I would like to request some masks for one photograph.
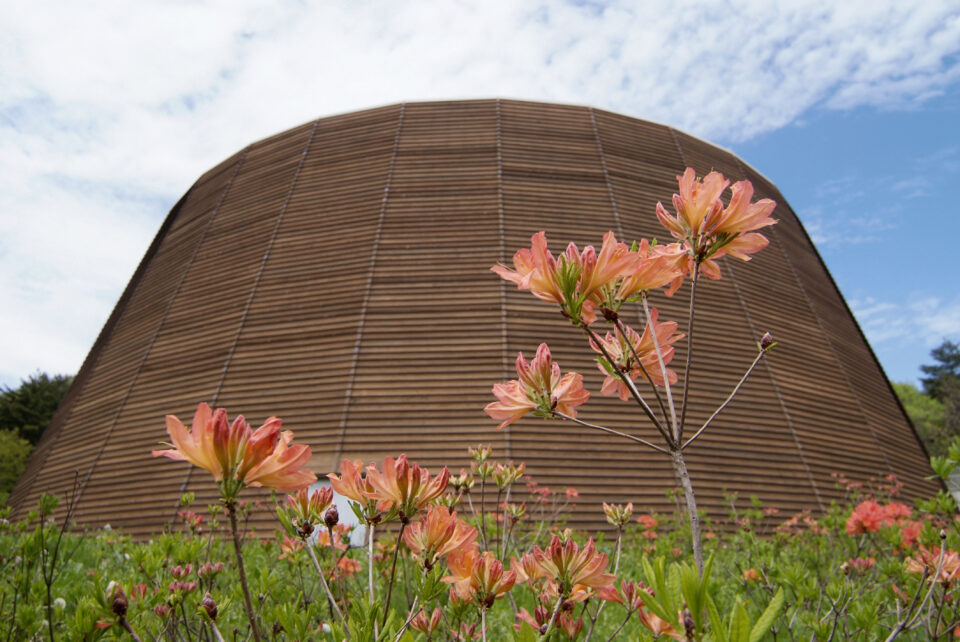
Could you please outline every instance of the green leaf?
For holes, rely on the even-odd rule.
[[[520,626],[520,630],[514,633],[514,642],[537,642],[539,635],[527,621],[521,621]]]
[[[727,634],[727,628],[712,598],[707,595],[706,602],[706,606],[711,628],[712,638],[717,642],[728,642],[729,638]]]
[[[728,632],[730,642],[748,642],[751,632],[750,619],[748,614],[742,603],[738,601],[731,615]]]
[[[750,642],[759,642],[769,631],[782,608],[785,600],[783,589],[781,587],[775,595],[765,610],[761,615],[751,630],[749,638]]]

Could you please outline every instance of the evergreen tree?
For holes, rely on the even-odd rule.
[[[930,365],[921,365],[920,370],[928,376],[922,379],[924,390],[926,394],[942,402],[946,403],[949,396],[957,393],[960,388],[960,344],[946,340],[940,346],[931,351],[931,355],[937,363]]]
[[[50,376],[45,373],[38,373],[22,381],[20,386],[15,389],[8,387],[0,388],[0,430],[12,430],[35,446],[71,383],[74,377],[63,375]]]

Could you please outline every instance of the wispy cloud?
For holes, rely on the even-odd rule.
[[[945,338],[950,339],[960,336],[960,295],[951,299],[917,293],[903,302],[882,301],[869,297],[849,301],[854,314],[871,344],[879,345],[889,343],[904,346],[915,346],[918,354],[937,345]]]
[[[856,2],[748,0],[732,3],[654,1],[594,3],[540,2],[305,2],[159,1],[78,3],[0,3],[0,304],[0,383],[39,368],[75,370],[167,209],[203,171],[251,141],[319,116],[399,101],[497,96],[589,104],[667,123],[709,139],[732,143],[784,126],[814,107],[846,109],[862,105],[912,107],[957,81],[960,70],[960,7],[955,3]]]

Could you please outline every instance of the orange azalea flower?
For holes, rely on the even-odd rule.
[[[634,268],[622,281],[616,295],[618,299],[626,299],[641,292],[645,292],[669,285],[666,295],[671,296],[682,284],[684,274],[683,261],[687,255],[683,247],[678,243],[673,243],[666,245],[658,245],[651,248],[648,239],[642,239],[637,250],[638,260]]]
[[[863,533],[876,532],[883,526],[888,525],[893,523],[893,519],[889,516],[885,508],[873,500],[865,500],[856,506],[846,524],[846,532],[852,536]]]
[[[852,572],[859,575],[864,573],[874,566],[876,561],[874,557],[858,558],[851,558],[842,564],[840,568],[845,574],[849,574]]]
[[[666,636],[678,641],[682,642],[686,640],[685,634],[676,630],[673,625],[654,614],[641,609],[638,614],[641,624],[657,637],[662,636]]]
[[[513,257],[515,271],[498,264],[492,267],[493,271],[506,280],[516,283],[521,290],[528,289],[537,297],[546,301],[560,304],[573,319],[580,319],[589,324],[596,320],[595,305],[602,303],[607,294],[606,289],[615,285],[616,281],[632,272],[639,258],[626,244],[617,241],[612,231],[603,236],[603,244],[598,254],[593,246],[588,246],[581,252],[574,243],[569,244],[565,252],[556,258],[548,251],[545,233],[540,231],[531,238],[531,249],[520,249]]]
[[[441,623],[442,613],[440,608],[435,608],[429,618],[422,608],[410,622],[410,627],[424,634],[429,638],[435,630],[437,630]]]
[[[344,459],[341,464],[340,475],[333,473],[327,475],[335,492],[362,505],[368,504],[374,491],[368,479],[364,478],[362,473],[364,465],[362,460],[352,460]]]
[[[639,255],[631,252],[626,244],[617,241],[613,232],[609,231],[603,236],[603,242],[599,255],[592,246],[588,246],[579,254],[576,244],[570,243],[564,256],[568,263],[579,266],[580,270],[577,292],[581,298],[597,303],[602,303],[601,291],[625,275],[632,273],[639,259]]]
[[[756,569],[752,567],[743,571],[742,576],[745,581],[757,581],[761,579],[761,575]]]
[[[960,577],[960,554],[948,549],[944,554],[943,564],[938,576],[934,577],[939,562],[940,548],[935,546],[932,550],[926,549],[923,545],[919,545],[917,556],[907,558],[905,564],[905,570],[910,573],[923,574],[924,568],[929,567],[931,576],[927,580],[945,583],[952,582]]]
[[[501,598],[512,589],[516,580],[516,572],[512,570],[505,571],[502,563],[489,551],[479,553],[475,548],[453,552],[446,558],[451,575],[444,577],[443,581],[452,584],[459,598],[473,601],[482,608],[490,608],[495,600]]]
[[[532,410],[539,416],[550,417],[553,409],[572,417],[576,417],[576,407],[586,402],[589,398],[589,392],[584,390],[582,377],[579,373],[568,372],[561,377],[559,366],[553,362],[548,346],[542,342],[532,362],[527,362],[522,353],[518,354],[516,364],[519,380],[514,380],[493,386],[493,393],[499,400],[486,405],[485,411],[491,418],[504,421],[496,428],[500,429],[516,421]]]
[[[531,236],[531,249],[518,249],[513,258],[515,272],[501,265],[492,266],[491,270],[506,280],[517,283],[519,290],[531,290],[532,294],[545,301],[562,304],[565,300],[557,279],[557,262],[548,250],[545,232],[541,231]]]
[[[281,553],[277,559],[284,559],[293,560],[296,552],[302,549],[304,545],[302,540],[291,538],[285,535],[280,546],[281,550]]]
[[[332,574],[335,577],[351,577],[361,571],[361,565],[357,560],[347,557],[340,557]]]
[[[604,356],[598,363],[598,368],[606,375],[600,392],[607,397],[618,393],[621,400],[626,401],[632,394],[621,378],[613,373],[612,367],[627,373],[632,381],[638,378],[649,379],[644,374],[644,370],[655,385],[664,386],[664,380],[653,338],[654,331],[664,364],[669,364],[674,356],[674,344],[686,335],[676,333],[679,324],[671,321],[658,323],[658,310],[654,307],[650,312],[651,321],[645,328],[642,336],[626,324],[622,324],[626,332],[626,336],[617,328],[600,340],[600,346],[592,338],[589,343],[595,351],[602,354],[601,345],[617,363],[608,365]],[[678,378],[675,372],[668,368],[667,376],[670,383],[675,384]],[[643,369],[638,365],[633,353],[634,351],[640,359]]]
[[[332,547],[342,551],[347,549],[348,547],[340,533],[335,530],[334,531],[332,544],[329,530],[321,530],[316,533],[316,538],[315,545],[319,548],[327,548]]]
[[[378,501],[378,510],[387,511],[394,508],[399,512],[401,519],[405,521],[413,517],[443,493],[449,480],[449,471],[445,466],[438,475],[432,479],[428,470],[420,467],[417,463],[409,464],[405,454],[401,454],[396,460],[389,456],[384,459],[381,472],[373,465],[367,466],[367,479],[373,490],[369,497]]]
[[[432,506],[424,518],[409,525],[404,531],[403,540],[414,556],[428,571],[432,568],[438,558],[465,548],[476,548],[477,530],[456,517],[456,512],[452,513],[444,506]]]
[[[714,171],[709,173],[701,181],[697,179],[695,170],[688,167],[682,176],[678,176],[679,194],[673,194],[673,202],[677,215],[673,218],[659,202],[655,210],[659,219],[676,239],[695,238],[709,230],[717,221],[723,211],[723,207],[720,196],[729,184],[722,174]]]
[[[582,549],[570,538],[563,544],[558,537],[554,536],[549,546],[544,550],[534,547],[533,555],[543,577],[548,578],[548,591],[576,601],[581,601],[595,594],[600,599],[617,601],[617,594],[613,584],[616,579],[614,575],[604,572],[608,565],[608,556],[597,552],[592,537]]]
[[[711,233],[744,234],[776,223],[778,222],[769,216],[776,206],[775,202],[769,199],[764,199],[751,203],[754,190],[751,181],[739,181],[731,186],[731,196],[729,204],[720,216]]]
[[[304,524],[315,525],[323,523],[323,512],[329,507],[333,500],[333,490],[329,487],[324,487],[310,492],[309,488],[300,489],[296,494],[287,496],[288,507],[299,526]]]
[[[584,623],[583,622],[582,616],[574,620],[571,616],[562,612],[558,618],[557,624],[560,629],[564,631],[568,638],[575,641],[576,639],[582,631]]]
[[[281,431],[281,420],[273,416],[254,432],[241,414],[228,426],[226,411],[220,407],[214,413],[206,403],[200,403],[197,408],[191,430],[187,430],[177,417],[169,414],[166,418],[167,430],[172,442],[173,449],[152,451],[153,456],[163,456],[180,461],[186,461],[212,472],[226,499],[233,499],[242,486],[264,486],[284,492],[296,491],[316,482],[316,474],[300,469],[311,459],[310,447],[303,445],[289,446],[294,436],[291,431]]]

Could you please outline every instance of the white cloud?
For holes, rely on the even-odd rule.
[[[870,297],[849,300],[850,307],[871,344],[875,346],[887,343],[899,346],[913,346],[918,355],[941,343],[943,339],[960,336],[960,296],[950,299],[917,293],[904,302],[881,301]]]
[[[36,369],[75,370],[168,208],[202,172],[250,142],[319,116],[406,100],[502,96],[593,105],[667,123],[709,139],[734,142],[792,123],[813,107],[848,108],[861,105],[911,107],[957,81],[960,70],[960,6],[955,2],[748,1],[732,3],[654,1],[595,3],[533,2],[256,2],[143,0],[131,2],[0,3],[0,304],[0,382],[9,382]]]

